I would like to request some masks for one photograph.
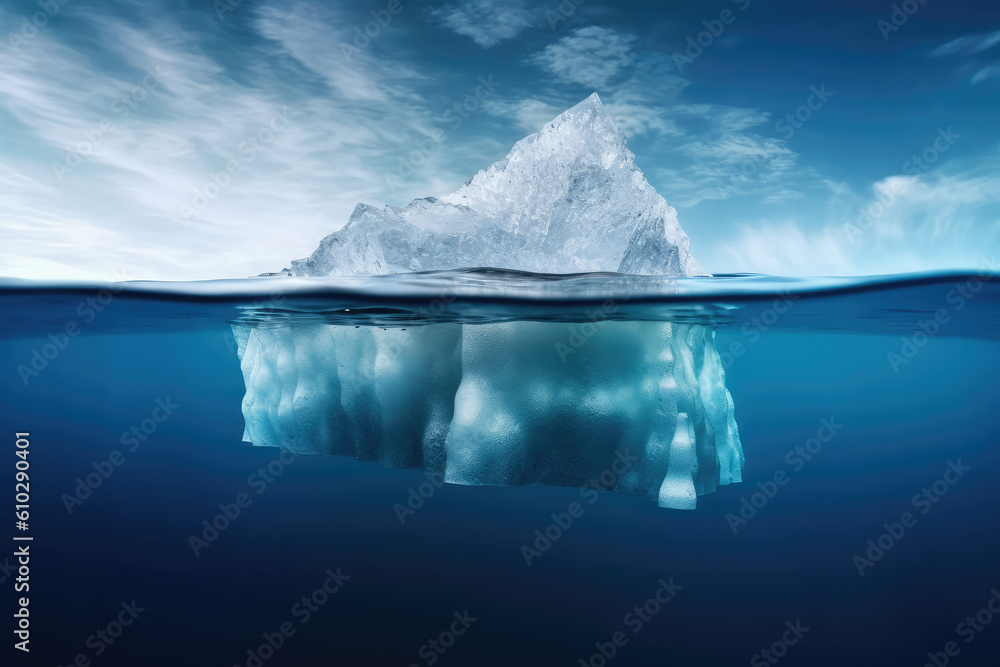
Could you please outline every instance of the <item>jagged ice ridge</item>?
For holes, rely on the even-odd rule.
[[[457,191],[438,199],[418,199],[404,208],[358,205],[344,228],[327,236],[309,258],[293,261],[290,272],[297,276],[349,276],[479,267],[509,268],[544,273],[565,273],[610,271],[634,274],[688,276],[705,274],[688,251],[689,239],[678,223],[676,211],[647,182],[627,144],[595,93],[545,125],[540,131],[517,142],[505,158],[475,176]]]

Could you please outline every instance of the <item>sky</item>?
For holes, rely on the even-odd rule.
[[[865,275],[996,266],[1000,252],[1000,4],[963,0],[811,3],[755,0],[602,3],[597,0],[387,0],[351,2],[223,0],[185,1],[0,0],[0,276],[57,280],[184,280],[241,277],[277,270],[311,253],[321,238],[345,224],[357,203],[403,206],[414,198],[445,195],[505,155],[515,142],[596,90],[625,136],[649,182],[676,208],[696,260],[711,273],[766,273],[778,275]]]

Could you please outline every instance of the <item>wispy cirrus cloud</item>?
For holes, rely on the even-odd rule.
[[[598,89],[604,88],[622,70],[634,62],[632,46],[637,39],[632,34],[601,26],[588,26],[577,29],[530,57],[530,61],[559,79],[567,82],[576,83]]]
[[[1000,30],[994,32],[972,35],[966,35],[952,40],[938,47],[931,52],[932,56],[964,55],[970,58],[970,66],[978,61],[974,68],[975,72],[969,77],[969,82],[974,85],[993,78],[1000,76],[1000,63],[995,62],[984,66],[981,59],[976,59],[971,57],[989,50],[1000,44]]]
[[[25,128],[19,135],[27,150],[0,154],[9,193],[0,194],[0,261],[23,276],[30,269],[18,257],[46,257],[32,266],[50,276],[78,276],[82,267],[121,266],[131,275],[156,278],[240,276],[280,268],[278,264],[309,253],[319,238],[343,225],[356,203],[405,203],[409,198],[447,192],[507,150],[487,133],[434,145],[435,152],[398,193],[387,190],[384,176],[442,125],[442,113],[462,97],[462,89],[427,95],[427,77],[411,67],[387,35],[347,60],[338,43],[352,39],[352,26],[364,19],[327,4],[303,1],[262,4],[241,17],[256,39],[233,62],[212,50],[217,24],[180,26],[167,15],[128,20],[91,5],[63,18],[100,35],[101,51],[90,52],[52,32],[40,35],[34,47],[0,73],[0,108]],[[677,75],[665,55],[638,49],[638,37],[628,32],[593,26],[561,36],[536,56],[560,84],[540,91],[505,87],[482,104],[496,122],[531,132],[577,101],[600,82],[605,106],[630,138],[645,138],[643,164],[668,163],[674,171],[648,166],[671,203],[692,205],[752,191],[774,203],[795,196],[788,184],[762,178],[721,190],[717,182],[744,159],[765,157],[762,173],[788,171],[796,156],[781,141],[756,134],[768,116],[759,110],[683,101],[688,80]],[[162,82],[86,156],[85,162],[60,182],[50,168],[109,115],[115,99],[141,81],[150,66],[162,72]],[[245,160],[223,193],[188,219],[180,213],[240,151],[239,147],[283,107],[294,120],[252,161]],[[113,71],[101,65],[110,59],[121,64]]]
[[[0,193],[0,274],[30,275],[109,278],[107,266],[122,267],[128,275],[159,279],[237,277],[282,268],[279,264],[310,253],[319,239],[344,224],[358,201],[381,203],[400,196],[446,192],[468,175],[451,174],[446,149],[430,160],[433,166],[412,176],[405,191],[391,195],[382,175],[438,124],[439,100],[430,101],[415,89],[423,80],[402,62],[369,49],[347,64],[338,45],[356,21],[318,2],[279,3],[260,5],[241,17],[256,36],[235,60],[216,50],[218,23],[212,12],[182,25],[152,4],[137,16],[101,5],[68,6],[60,19],[69,28],[98,37],[84,44],[56,30],[42,31],[0,70],[0,113],[8,118],[0,153]],[[292,120],[255,149],[250,145],[280,112]],[[151,70],[157,72],[157,84],[124,106],[119,99],[138,87]],[[69,160],[75,165],[66,173],[54,168]],[[226,176],[229,164],[237,164],[240,173]]]
[[[1000,76],[1000,63],[985,67],[979,70],[970,78],[970,83],[977,84],[992,78]]]
[[[653,185],[677,208],[701,263],[712,271],[880,272],[961,263],[985,244],[999,245],[995,194],[1000,158],[981,148],[997,140],[988,114],[1000,68],[994,57],[998,33],[964,34],[933,51],[949,87],[962,80],[982,87],[929,98],[916,91],[914,105],[931,104],[976,141],[965,143],[924,174],[897,176],[892,150],[916,131],[881,125],[879,137],[869,137],[833,104],[794,137],[780,119],[797,102],[772,74],[744,68],[745,86],[713,78],[711,66],[677,72],[668,41],[631,21],[615,22],[627,9],[584,3],[551,26],[544,13],[569,4],[452,0],[434,13],[409,4],[376,29],[370,9],[337,0],[269,0],[242,4],[221,21],[209,3],[178,12],[167,0],[72,0],[46,27],[0,60],[0,275],[110,278],[118,268],[133,277],[177,279],[240,276],[273,270],[312,251],[319,239],[343,225],[357,202],[402,205],[414,197],[445,194],[505,154],[512,143],[597,89]],[[907,185],[857,247],[844,245],[841,223],[883,195],[888,184]],[[282,111],[292,121],[247,160],[244,145]],[[425,53],[428,13],[433,24],[464,36]],[[474,44],[511,53],[494,72],[492,54],[468,54]],[[489,96],[472,99],[482,76],[501,84]],[[222,189],[214,182],[234,159],[241,170]],[[187,218],[180,210],[208,191],[214,196]],[[385,175],[412,169],[396,189],[389,187]],[[0,21],[15,25],[21,18],[0,7]],[[879,116],[879,101],[872,101],[865,123]],[[870,182],[873,162],[889,175]],[[734,51],[727,68],[753,53]],[[67,174],[54,169],[69,160],[79,161]],[[139,90],[151,71],[157,74],[148,89]],[[675,25],[667,7],[662,25]]]
[[[800,221],[793,218],[774,221],[766,220],[738,223],[736,234],[729,238],[718,242],[713,250],[712,263],[728,267],[728,271],[784,275],[814,276],[819,275],[850,275],[857,272],[856,261],[851,254],[850,249],[832,228],[811,229],[802,225]]]
[[[1000,44],[1000,31],[976,35],[967,35],[952,40],[938,47],[930,53],[934,56],[946,56],[960,53],[975,54],[989,49]]]
[[[542,14],[539,8],[530,6],[522,0],[467,0],[456,4],[447,4],[432,12],[431,16],[442,25],[461,35],[470,37],[476,44],[484,48],[490,48],[504,42],[515,38],[525,30],[540,23]]]
[[[702,201],[712,199],[723,200],[739,195],[756,194],[769,199],[769,203],[789,198],[792,186],[800,184],[803,174],[798,165],[798,154],[790,148],[785,140],[745,131],[764,122],[768,118],[765,114],[759,123],[748,125],[737,124],[738,129],[727,126],[733,119],[733,109],[705,109],[700,117],[714,119],[712,125],[698,136],[678,146],[676,152],[688,159],[684,171],[685,187],[675,188],[675,195],[682,206],[692,206]],[[747,116],[755,116],[760,113],[755,110],[745,110]],[[780,198],[775,197],[779,192],[784,193]],[[797,178],[789,178],[795,171]]]
[[[707,266],[726,266],[729,270],[791,275],[848,275],[898,273],[925,270],[929,264],[944,268],[978,267],[985,248],[995,247],[1000,239],[1000,145],[976,160],[963,160],[942,164],[920,175],[893,174],[876,181],[867,192],[852,196],[848,206],[827,207],[828,214],[822,224],[804,217],[770,220],[757,213],[746,213],[732,237],[717,241],[706,258]],[[831,192],[832,197],[842,196],[844,192]]]
[[[484,103],[484,110],[495,117],[512,119],[523,132],[528,133],[536,132],[546,123],[566,109],[565,102],[555,102],[542,100],[531,97],[523,97],[515,99],[493,99]]]
[[[759,109],[686,101],[684,92],[691,81],[679,75],[671,58],[664,52],[640,48],[638,37],[629,32],[591,25],[564,36],[528,60],[552,74],[564,85],[599,91],[607,111],[629,138],[643,137],[658,162],[670,164],[652,170],[656,181],[673,204],[690,207],[707,200],[723,200],[743,194],[758,194],[763,203],[772,204],[805,196],[798,188],[819,177],[813,171],[799,167],[798,156],[785,139],[768,136],[770,114]],[[557,110],[576,103],[581,93],[552,92],[549,99],[530,98],[493,105],[491,112],[516,116],[524,128],[534,131]]]

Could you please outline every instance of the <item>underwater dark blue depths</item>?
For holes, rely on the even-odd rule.
[[[735,329],[719,328],[718,347],[745,343],[727,370],[746,456],[744,482],[700,498],[695,512],[665,510],[648,501],[608,494],[587,508],[528,568],[521,550],[581,496],[578,489],[441,487],[402,526],[393,507],[427,479],[419,471],[393,470],[343,457],[301,456],[263,486],[255,471],[278,459],[278,451],[241,443],[243,381],[227,326],[192,327],[180,320],[175,327],[121,335],[84,331],[25,387],[14,368],[46,341],[45,335],[2,340],[2,418],[8,474],[13,475],[14,432],[31,431],[32,497],[31,658],[4,646],[2,664],[69,665],[82,653],[96,666],[183,665],[442,665],[902,665],[949,664],[967,667],[1000,664],[1000,614],[974,632],[964,620],[980,612],[1000,587],[1000,343],[986,339],[934,337],[895,373],[886,358],[901,345],[899,336],[769,331],[752,341]],[[252,502],[196,556],[188,538],[244,492]],[[63,499],[116,448],[125,459],[70,515]],[[120,442],[123,433],[153,415],[158,399],[177,407],[134,452]],[[90,637],[113,622],[132,601],[143,610],[112,644]],[[300,604],[339,570],[341,587],[307,615]],[[760,484],[773,493],[744,525],[733,520]],[[644,620],[634,612],[673,580],[673,598]],[[950,462],[967,468],[936,487],[947,492],[935,502],[913,497],[946,477]],[[889,548],[860,575],[858,561],[880,537]],[[259,647],[284,625],[295,632],[274,652]],[[794,452],[819,434],[826,440],[808,462]],[[3,584],[4,622],[10,624],[14,606],[9,578]],[[901,535],[894,525],[906,511],[915,518]],[[900,536],[884,538],[886,523]]]

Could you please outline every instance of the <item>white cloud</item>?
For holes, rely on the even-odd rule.
[[[614,46],[613,51],[631,64],[628,78],[608,82],[601,94],[605,108],[629,139],[642,138],[649,158],[640,154],[639,164],[666,164],[670,167],[649,167],[672,204],[690,207],[706,200],[723,200],[746,194],[758,195],[763,203],[774,204],[806,196],[801,190],[808,186],[826,191],[815,171],[798,165],[798,154],[789,148],[787,141],[753,131],[771,120],[767,112],[757,109],[714,104],[683,102],[683,94],[690,81],[678,75],[669,55],[653,51],[633,51],[634,36],[611,29],[590,27],[573,32],[534,56],[533,61],[571,81],[612,78],[622,60],[594,55],[601,52],[584,42],[593,38]],[[548,98],[527,97],[494,102],[486,107],[492,115],[516,119],[522,128],[534,133],[548,120],[579,101],[579,93],[569,94],[554,90]]]
[[[863,226],[867,228],[858,238],[864,243],[876,241],[923,243],[934,245],[967,237],[993,206],[993,219],[1000,224],[1000,174],[994,170],[1000,163],[987,168],[979,167],[960,171],[941,169],[919,175],[891,176],[874,184],[872,196],[862,209],[869,212],[871,223]]]
[[[1000,44],[1000,30],[989,33],[963,36],[950,41],[931,51],[931,56],[947,56],[957,54],[962,54],[970,56],[986,51]],[[1000,75],[1000,63],[995,63],[985,66],[979,65],[976,72],[969,79],[970,83],[977,84]]]
[[[682,104],[676,105],[670,110],[674,113],[709,119],[715,130],[723,134],[738,133],[750,128],[759,126],[768,121],[770,117],[768,113],[757,109],[725,106],[721,105],[700,103],[702,104]]]
[[[724,133],[711,142],[693,141],[679,147],[679,151],[704,165],[711,173],[718,173],[723,181],[731,171],[750,177],[751,169],[741,169],[745,165],[750,165],[755,172],[761,172],[766,167],[771,167],[778,171],[786,171],[794,166],[794,154],[781,140],[755,137],[748,134]],[[740,180],[734,173],[731,180]],[[721,173],[716,170],[721,166]]]
[[[343,225],[358,201],[400,203],[400,195],[438,193],[460,183],[467,174],[452,174],[447,144],[395,194],[389,191],[383,175],[435,125],[437,108],[412,90],[415,74],[396,60],[378,57],[373,46],[348,64],[338,42],[349,38],[352,24],[318,3],[264,5],[247,16],[264,39],[261,46],[243,50],[239,61],[223,63],[206,53],[218,36],[213,30],[201,33],[174,23],[169,15],[151,15],[145,20],[127,20],[83,5],[64,19],[76,21],[80,32],[93,33],[100,47],[83,50],[59,39],[56,30],[42,31],[0,70],[0,112],[11,118],[21,150],[0,146],[0,275],[35,275],[44,266],[50,278],[90,276],[107,280],[112,269],[123,268],[130,276],[154,279],[190,279],[246,276],[280,268],[292,259],[310,254],[321,237]],[[241,171],[205,207],[186,219],[180,207],[193,205],[196,190],[204,192],[232,158],[240,160]],[[114,101],[142,83],[147,67],[160,68],[161,80],[124,118]],[[284,108],[291,121],[250,158],[239,150],[249,135],[257,135]],[[74,170],[59,177],[52,168],[75,147],[87,146],[88,136],[97,144]],[[104,119],[112,121],[112,130],[98,131]]]
[[[671,137],[682,134],[677,122],[668,110],[678,99],[689,82],[676,74],[672,64],[665,55],[654,52],[643,52],[637,55],[629,78],[610,89],[603,97],[606,106],[622,130],[630,137],[644,134]]]
[[[996,64],[981,69],[970,78],[970,82],[973,84],[977,84],[988,79],[1000,76],[1000,64]]]
[[[523,98],[516,100],[491,99],[484,103],[484,110],[494,116],[514,120],[518,126],[527,133],[537,132],[546,123],[567,109],[568,103],[554,103],[532,98]]]
[[[576,30],[531,57],[532,62],[563,81],[581,84],[596,89],[603,89],[622,69],[635,62],[631,47],[635,40],[633,35],[609,28],[598,26],[587,26]]]
[[[539,23],[539,12],[537,8],[530,9],[522,0],[467,0],[457,5],[447,4],[431,13],[440,23],[458,34],[470,37],[478,45],[484,48],[489,48],[515,38],[526,29]]]
[[[774,203],[804,196],[795,188],[807,183],[815,186],[818,178],[814,171],[798,166],[798,154],[789,148],[786,141],[747,131],[766,122],[770,116],[758,110],[703,104],[693,105],[679,105],[666,109],[665,113],[674,116],[687,130],[684,141],[674,148],[678,156],[687,160],[681,166],[659,171],[660,180],[668,184],[678,205],[690,207],[706,200],[724,200],[741,195],[754,194],[762,197],[762,203]],[[690,129],[689,124],[696,121],[707,126],[700,129]]]
[[[793,219],[774,223],[740,224],[738,235],[717,243],[715,263],[725,267],[727,272],[746,272],[776,275],[852,275],[855,271],[855,266],[843,242],[832,229],[824,229],[814,232],[803,230]]]
[[[801,199],[805,197],[805,194],[801,192],[785,189],[781,189],[765,196],[762,200],[761,204],[778,204],[795,199]]]
[[[930,53],[934,56],[945,56],[960,53],[974,54],[987,50],[1000,43],[1000,31],[993,32],[980,35],[971,35],[963,36],[948,42],[938,47]]]
[[[127,20],[81,4],[59,18],[78,34],[94,35],[85,46],[54,29],[42,31],[0,67],[0,114],[5,119],[0,147],[0,274],[38,277],[111,279],[119,269],[136,278],[189,279],[248,275],[275,269],[310,252],[321,237],[345,223],[357,202],[402,204],[412,197],[445,193],[507,152],[510,146],[491,137],[533,131],[584,96],[576,84],[602,88],[601,97],[663,195],[682,209],[682,225],[692,211],[717,225],[705,238],[732,233],[718,244],[701,242],[696,255],[709,270],[820,273],[881,272],[974,263],[977,249],[1000,243],[1000,152],[963,165],[940,164],[924,175],[886,177],[861,197],[804,166],[789,142],[772,137],[769,114],[758,109],[689,102],[684,96],[687,84],[664,54],[637,49],[634,35],[594,25],[566,34],[533,58],[566,85],[534,86],[518,95],[515,80],[483,103],[485,121],[473,119],[460,135],[441,121],[441,114],[476,88],[432,88],[434,70],[417,71],[407,63],[405,44],[386,35],[347,59],[339,44],[352,41],[355,19],[323,2],[275,2],[245,8],[244,26],[256,32],[236,58],[219,50],[218,24],[207,26],[154,13]],[[239,152],[238,146],[287,106],[292,121],[203,211],[185,221],[178,210]],[[448,131],[448,140],[394,193],[383,179],[433,129]],[[857,244],[851,244],[842,226],[873,200],[898,189],[899,194]],[[52,168],[109,118],[114,122],[77,168],[60,180]],[[116,99],[142,83],[148,67],[159,68],[162,81],[124,118],[114,111]],[[497,24],[492,39],[507,39],[524,4],[466,3],[459,7],[513,11]],[[998,75],[998,66],[982,66],[973,83]],[[981,49],[983,38],[952,49]],[[855,201],[855,212],[843,211],[845,200]]]
[[[825,220],[806,215],[777,220],[742,221],[733,237],[719,241],[700,260],[710,271],[755,272],[779,275],[857,275],[913,272],[936,268],[978,268],[990,249],[1000,242],[1000,154],[993,152],[977,162],[940,167],[920,175],[892,175],[875,182],[868,197],[857,198],[855,206],[840,208]],[[833,192],[835,198],[844,193]]]
[[[389,96],[371,70],[372,57],[359,49],[356,56],[352,50],[346,53],[343,48],[335,48],[334,40],[353,47],[353,36],[348,31],[337,28],[349,23],[328,9],[317,17],[317,9],[309,7],[308,3],[291,3],[287,5],[263,5],[257,11],[256,30],[280,46],[281,50],[324,79],[341,99],[372,103],[388,103]]]

